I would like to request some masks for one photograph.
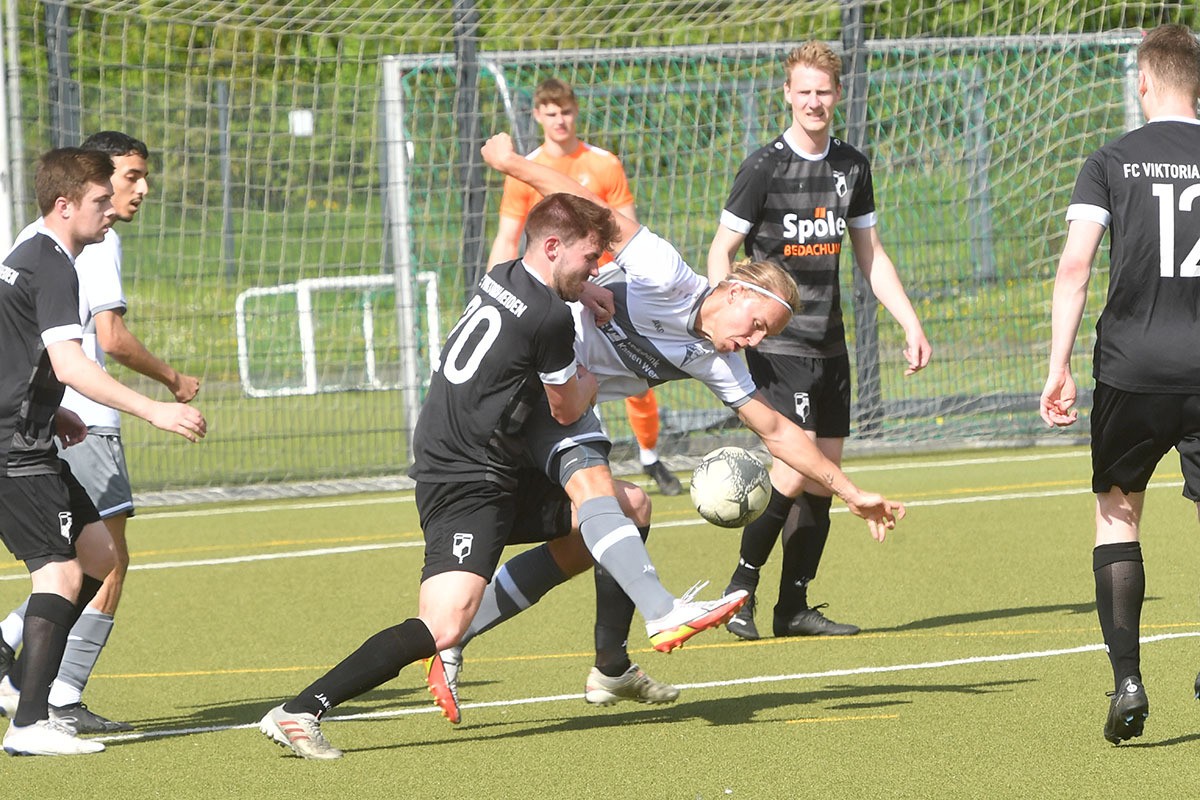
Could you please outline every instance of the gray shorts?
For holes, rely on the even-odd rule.
[[[557,422],[550,413],[548,402],[543,398],[534,408],[522,431],[526,446],[534,464],[563,486],[576,471],[593,466],[607,465],[611,444],[603,429],[595,407],[590,408],[580,419],[569,425],[563,425]]]
[[[83,487],[103,519],[123,514],[133,517],[134,513],[131,485],[118,429],[104,427],[89,428],[83,441],[68,448],[59,447],[59,456],[70,465],[72,472]]]

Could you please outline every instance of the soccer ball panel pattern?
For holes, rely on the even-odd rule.
[[[737,447],[722,447],[707,454],[693,471],[690,491],[693,504],[704,520],[721,527],[737,528],[750,523],[762,513],[770,499],[771,489],[768,472],[762,461],[745,449]]]

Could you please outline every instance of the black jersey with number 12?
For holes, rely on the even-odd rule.
[[[1067,216],[1068,220],[1090,220],[1110,227],[1110,275],[1106,305],[1098,321],[1094,363],[1095,379],[1127,392],[1200,394],[1200,122],[1174,118],[1154,121],[1103,146],[1086,161],[1077,180]]]
[[[543,383],[564,384],[576,372],[573,317],[564,301],[518,260],[498,265],[482,278],[464,312],[447,337],[431,379],[429,391],[419,416],[414,437],[414,462],[409,474],[416,480],[431,483],[463,482],[485,480],[512,487],[524,451],[518,436],[535,398],[544,393]]]

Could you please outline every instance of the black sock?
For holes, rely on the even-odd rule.
[[[332,669],[284,705],[284,710],[290,713],[309,713],[319,715],[396,677],[404,666],[421,659],[430,657],[437,652],[435,639],[424,622],[414,617],[402,623],[377,633]]]
[[[775,609],[775,615],[780,618],[789,618],[808,607],[807,585],[815,578],[830,528],[830,517],[831,497],[802,493],[795,501],[783,529],[783,556],[779,600]]]
[[[753,593],[758,584],[761,568],[768,560],[793,501],[772,487],[771,496],[766,508],[760,516],[744,528],[741,540],[739,562],[728,585],[734,589],[745,589]]]
[[[48,718],[48,698],[51,684],[57,675],[66,645],[67,637],[76,615],[74,604],[59,595],[48,593],[35,593],[30,595],[24,622],[23,647],[21,657],[25,677],[13,725],[26,726]]]
[[[78,598],[73,606],[72,617],[67,626],[69,630],[75,623],[102,586],[104,582],[84,573]],[[13,686],[19,690],[22,684],[22,672],[24,668],[24,649],[15,660],[9,672],[9,679]]]
[[[1140,614],[1145,592],[1145,576],[1140,543],[1135,541],[1101,545],[1094,548],[1093,559],[1098,617],[1114,675],[1114,688],[1124,677],[1135,676],[1141,683],[1139,641]]]
[[[594,569],[594,579],[596,591],[596,619],[594,631],[595,651],[595,667],[607,677],[620,677],[632,666],[627,649],[627,641],[635,609],[635,605],[612,576],[597,564]],[[644,542],[648,538],[649,526],[638,528]]]

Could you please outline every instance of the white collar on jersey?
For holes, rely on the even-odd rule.
[[[795,154],[806,160],[813,161],[819,161],[824,160],[828,155],[834,137],[830,136],[825,149],[821,154],[814,154],[803,151],[790,135],[790,129],[786,129],[783,134],[784,140]]]
[[[1174,115],[1167,116],[1160,116],[1147,120],[1147,124],[1158,122],[1182,122],[1190,124],[1200,124],[1200,119],[1193,117],[1178,116]]]

